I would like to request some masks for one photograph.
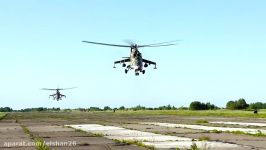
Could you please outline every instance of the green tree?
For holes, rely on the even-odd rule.
[[[104,111],[111,110],[112,110],[109,106],[105,106],[104,109]]]
[[[192,101],[189,107],[189,110],[206,110],[206,105],[198,101],[194,101],[193,103]]]
[[[213,110],[219,108],[213,104],[212,104],[209,102],[206,103],[206,108],[209,110]]]
[[[242,98],[240,99],[237,101],[236,100],[236,105],[237,109],[245,109],[249,106],[246,102],[245,99]]]
[[[125,110],[125,108],[126,107],[123,106],[119,107],[119,110]]]
[[[0,112],[9,112],[13,111],[12,108],[8,107],[1,107],[0,110]]]
[[[228,103],[227,101],[226,108],[232,110],[236,109],[236,103],[233,101],[229,101]]]
[[[264,106],[266,103],[265,104],[263,103],[261,102],[255,102],[257,103],[253,103],[249,104],[249,109],[265,109],[266,107],[265,108]]]
[[[92,111],[101,111],[103,110],[98,107],[90,107],[89,110]]]
[[[241,99],[235,101],[231,101],[227,102],[226,107],[228,109],[234,110],[237,109],[247,109],[249,105],[246,103],[245,99],[241,98]]]
[[[143,106],[138,105],[138,106],[132,108],[134,111],[139,110],[143,110],[147,109]]]
[[[266,109],[266,103],[264,103],[262,107],[262,109]]]

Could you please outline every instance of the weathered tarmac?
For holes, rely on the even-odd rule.
[[[33,140],[31,139],[24,133],[22,128],[19,123],[17,123],[12,120],[4,121],[6,120],[1,120],[0,125],[0,149],[17,150],[27,149],[30,150],[35,150],[35,146]]]
[[[266,136],[257,136],[219,132],[220,133],[212,133],[206,130],[170,127],[147,124],[141,124],[145,122],[156,122],[177,124],[196,125],[215,127],[232,128],[251,128],[257,130],[265,130],[265,126],[245,126],[238,124],[214,124],[210,122],[227,122],[254,123],[265,123],[266,119],[258,118],[245,118],[205,117],[180,116],[170,115],[144,115],[140,116],[132,115],[117,115],[114,113],[93,113],[81,112],[79,113],[12,113],[2,120],[0,120],[0,149],[15,150],[29,149],[29,150],[37,148],[33,145],[19,145],[19,142],[23,142],[32,144],[34,141],[30,136],[23,132],[22,125],[28,128],[31,133],[34,137],[40,137],[49,145],[51,149],[60,150],[70,150],[74,149],[81,150],[143,150],[149,148],[135,145],[131,145],[111,139],[123,140],[125,136],[130,140],[137,140],[142,141],[143,144],[153,146],[157,149],[172,149],[176,147],[185,149],[190,147],[194,143],[199,147],[206,149],[216,149],[218,148],[217,144],[222,144],[221,149],[266,150]],[[86,132],[67,127],[64,125],[83,125],[86,124],[95,124],[107,127],[100,132],[103,134],[94,134],[100,131],[95,126],[93,130],[85,129]],[[205,120],[209,123],[197,123],[198,120]],[[236,146],[238,147],[228,147],[227,144]],[[201,142],[200,139],[206,140]],[[105,136],[109,134],[109,138]]]

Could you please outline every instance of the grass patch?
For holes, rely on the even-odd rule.
[[[103,137],[105,135],[101,133],[94,133],[92,134],[96,137]]]
[[[260,113],[255,115],[253,112],[241,110],[232,110],[221,109],[217,110],[202,110],[198,111],[186,110],[148,110],[126,111],[118,111],[114,114],[112,115],[125,115],[125,116],[129,115],[133,116],[152,115],[169,115],[188,116],[212,116],[231,117],[241,117],[260,118],[266,118],[266,110],[260,110]],[[100,111],[99,113],[101,113]]]
[[[153,146],[145,145],[143,142],[135,140],[120,140],[114,139],[115,142],[121,144],[121,143],[127,145],[137,145],[137,146],[146,148],[151,150],[155,150],[155,147]]]
[[[216,130],[212,130],[209,132],[213,133],[217,133],[218,134],[223,132],[219,130],[214,129]]]
[[[239,130],[235,131],[225,131],[224,133],[238,134],[243,135],[247,135],[259,137],[266,137],[266,134],[264,134],[259,130],[258,129],[256,134],[247,133]],[[210,131],[210,133],[222,133],[222,131],[218,130],[214,130]]]
[[[39,150],[50,150],[49,146],[46,145],[44,141],[41,137],[34,137],[34,136],[30,131],[25,125],[21,125],[22,128],[24,133],[28,135],[30,138],[34,140],[36,149]]]
[[[210,139],[210,137],[206,136],[201,136],[201,138],[200,136],[198,140],[201,141],[209,141]]]
[[[257,137],[266,137],[266,134],[264,134],[259,130],[258,129],[257,133],[254,134],[248,133],[241,131],[226,131],[226,133],[238,134],[245,135],[249,135]]]
[[[4,118],[8,119],[19,120],[29,119],[31,120],[46,121],[50,119],[65,120],[72,120],[89,119],[93,118],[95,120],[99,119],[100,120],[107,119],[104,121],[108,121],[114,119],[121,118],[121,119],[125,118],[129,119],[137,117],[145,117],[149,116],[152,117],[158,115],[162,115],[167,116],[171,115],[178,116],[189,116],[193,117],[197,116],[228,117],[236,117],[259,118],[266,118],[266,109],[264,110],[260,110],[260,113],[255,115],[251,111],[237,110],[231,110],[222,109],[218,110],[204,110],[200,111],[182,110],[139,110],[135,111],[131,110],[125,111],[121,111],[117,110],[116,113],[106,111],[80,112],[72,111],[74,112],[11,112]]]
[[[210,123],[206,120],[197,120],[196,123]]]
[[[238,134],[243,135],[247,135],[259,137],[266,137],[266,134],[264,134],[259,130],[258,129],[256,134],[247,133],[239,130],[235,131],[224,131],[224,133]],[[210,133],[222,133],[222,131],[218,130],[214,130],[210,131]]]
[[[83,130],[79,129],[75,129],[75,132],[80,132],[88,134],[87,133],[87,132]]]
[[[50,150],[49,146],[47,146],[42,138],[38,137],[34,139],[36,148],[38,150]]]
[[[32,133],[30,131],[25,125],[21,125],[22,128],[24,133],[28,135],[31,139],[34,139],[34,137]]]
[[[111,139],[118,145],[131,145],[129,143],[124,140]]]
[[[86,134],[90,136],[91,137],[102,137],[105,135],[101,133],[97,133],[87,132],[85,131],[80,129],[76,129],[70,126],[66,126],[67,128],[71,128],[75,130],[75,132],[78,132]]]
[[[7,115],[8,114],[0,112],[0,120],[4,119]]]
[[[262,136],[266,136],[265,134],[263,134],[259,129],[258,131],[255,135],[254,133],[253,136],[261,137]]]
[[[226,131],[226,133],[241,134],[248,134],[242,131],[236,130],[238,131]]]
[[[197,147],[196,143],[193,143],[190,148],[189,150],[201,150]]]

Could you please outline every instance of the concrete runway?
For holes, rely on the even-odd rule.
[[[130,115],[119,115],[111,113],[89,113],[85,112],[75,113],[37,113],[14,113],[7,115],[7,117],[0,121],[0,149],[15,150],[30,149],[36,149],[34,143],[34,139],[24,132],[22,126],[26,126],[34,138],[39,137],[43,139],[50,149],[61,150],[70,150],[74,149],[81,150],[141,150],[154,148],[157,149],[175,149],[176,147],[186,149],[195,143],[199,147],[203,149],[233,149],[254,150],[252,149],[266,150],[266,136],[261,136],[258,137],[250,135],[227,133],[223,132],[219,133],[213,133],[206,130],[195,128],[188,128],[189,125],[198,126],[221,128],[241,128],[246,129],[251,128],[257,130],[266,130],[266,126],[245,126],[242,124],[253,123],[265,123],[266,119],[246,118],[202,117],[183,116],[167,115],[144,115],[140,116]],[[181,124],[185,127],[165,126],[159,126],[159,124],[150,124],[152,123]],[[126,144],[123,140],[138,141],[145,145],[150,147],[141,146],[136,144]],[[213,122],[239,122],[231,124],[212,123]],[[205,120],[209,123],[197,123],[198,120]],[[66,127],[65,125],[71,125],[73,128]],[[199,141],[204,138],[207,141]]]

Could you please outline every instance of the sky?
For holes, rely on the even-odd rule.
[[[130,107],[138,105],[153,107],[171,104],[178,107],[187,106],[193,101],[210,102],[223,108],[227,101],[243,98],[249,103],[259,101],[266,102],[266,40],[265,0],[257,0],[253,1],[247,0],[179,0],[157,1],[145,0],[109,0],[79,0],[75,1],[57,0],[38,1],[34,0],[23,1],[19,0],[1,0],[0,5],[0,91],[0,107],[8,106],[17,109],[36,107],[51,107],[72,108],[97,106],[102,107],[107,106],[116,107],[123,106]],[[156,62],[158,70],[154,70],[151,66],[146,69],[145,75],[135,76],[132,71],[125,75],[123,67],[118,64],[116,69],[112,68],[113,62],[129,55],[130,50],[126,48],[110,47],[82,43],[83,40],[120,44],[126,44],[124,40],[131,40],[139,44],[145,44],[175,40],[180,40],[176,46],[140,49],[143,58]],[[61,101],[54,101],[48,96],[54,92],[39,90],[43,88],[64,88],[78,86],[76,89],[62,91],[67,97]]]

